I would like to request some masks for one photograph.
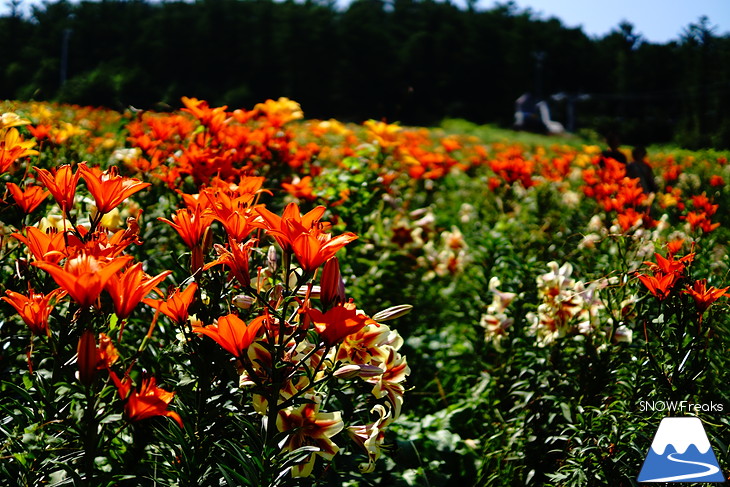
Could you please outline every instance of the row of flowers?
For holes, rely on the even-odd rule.
[[[230,180],[251,171],[270,174],[292,196],[301,201],[321,200],[337,206],[348,199],[353,190],[346,185],[333,194],[340,200],[332,202],[319,185],[330,183],[331,179],[323,178],[330,167],[339,168],[349,157],[370,160],[369,169],[382,185],[382,190],[396,198],[408,197],[399,178],[406,176],[411,180],[440,178],[454,170],[469,171],[484,165],[495,175],[488,176],[487,186],[493,191],[518,186],[516,194],[544,183],[556,185],[568,203],[574,206],[578,195],[573,189],[579,189],[605,212],[607,229],[614,222],[623,233],[642,227],[650,229],[657,225],[659,210],[672,223],[687,222],[688,232],[712,233],[721,223],[712,219],[718,207],[706,193],[691,194],[697,189],[695,172],[682,179],[689,164],[696,164],[689,155],[678,163],[673,156],[665,156],[652,162],[665,184],[658,194],[646,194],[636,180],[627,178],[625,165],[602,157],[597,147],[583,147],[583,152],[567,146],[551,147],[552,156],[540,148],[531,155],[523,147],[500,144],[486,146],[473,137],[445,136],[434,139],[432,132],[373,121],[364,123],[360,132],[336,121],[295,123],[303,117],[300,106],[289,99],[270,100],[249,110],[227,111],[227,107],[211,108],[205,101],[183,98],[185,107],[181,113],[169,114],[140,113],[127,126],[132,149],[117,150],[113,158],[146,178],[161,179],[173,188],[191,178],[195,189],[215,178]],[[410,220],[407,214],[394,220],[402,223],[393,226],[393,242],[420,242],[418,261],[435,275],[457,274],[469,260],[466,242],[439,244],[435,238],[425,239],[419,219]],[[10,189],[19,205],[30,210],[44,199],[42,190],[34,185],[23,189],[11,184]],[[715,169],[707,165],[710,188],[721,188],[722,172],[726,160],[717,156]],[[52,120],[52,112],[32,104],[30,112],[38,120]],[[83,110],[80,119],[89,119],[88,110]],[[226,221],[225,209],[218,216],[219,221]]]

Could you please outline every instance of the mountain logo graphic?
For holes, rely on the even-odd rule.
[[[665,417],[661,422],[638,477],[638,482],[726,482],[724,478],[701,421],[696,417]]]

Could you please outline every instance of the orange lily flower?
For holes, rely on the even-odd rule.
[[[357,312],[355,304],[351,301],[343,305],[334,306],[325,313],[315,309],[307,309],[306,313],[312,321],[317,332],[320,336],[326,346],[330,347],[339,343],[346,337],[351,334],[356,333],[369,324],[376,324],[376,322],[364,314]]]
[[[337,251],[359,237],[350,231],[333,238],[330,234],[314,229],[310,232],[300,234],[292,243],[292,249],[298,260],[305,272],[312,272],[334,256]]]
[[[659,272],[666,274],[674,274],[679,277],[683,274],[687,264],[693,261],[695,254],[693,253],[688,254],[675,260],[674,255],[670,253],[667,258],[664,257],[657,253],[654,254],[658,263],[648,262],[643,263],[647,265],[656,273]]]
[[[92,255],[82,252],[74,257],[68,258],[64,266],[43,262],[35,261],[34,265],[48,272],[56,282],[62,288],[82,307],[89,307],[95,303],[108,280],[112,278],[116,272],[126,265],[133,258],[129,256],[117,257],[109,261],[103,261]]]
[[[720,226],[720,223],[712,223],[708,217],[707,213],[703,211],[698,212],[694,212],[690,211],[692,212],[688,212],[686,216],[679,217],[686,220],[690,225],[692,231],[696,230],[699,227],[704,233],[708,233],[714,230]]]
[[[114,234],[110,235],[106,232],[91,232],[83,226],[76,227],[75,233],[66,232],[67,242],[66,254],[71,255],[75,255],[81,252],[85,252],[101,259],[107,259],[115,257],[119,255],[131,244],[141,244],[139,237],[140,228],[137,219],[130,217],[127,220],[127,228],[118,230]]]
[[[212,206],[216,199],[211,200],[211,196],[209,196],[209,191],[211,191],[207,189],[196,194],[191,194],[185,193],[181,191],[176,191],[182,198],[185,205],[188,209],[193,210],[197,207],[200,207],[203,212],[212,208]]]
[[[244,240],[257,226],[253,223],[259,216],[255,210],[259,205],[252,207],[249,206],[251,199],[250,195],[239,196],[232,198],[224,192],[217,192],[213,194],[206,194],[207,198],[211,203],[211,210],[214,215],[214,218],[222,224],[228,236],[233,238],[240,242]]]
[[[654,296],[663,301],[670,294],[678,276],[672,273],[667,274],[659,273],[655,276],[650,276],[639,274],[637,272],[637,277]]]
[[[168,224],[176,230],[186,245],[192,249],[201,245],[205,231],[209,227],[213,220],[213,216],[207,212],[202,212],[198,205],[192,210],[185,208],[177,210],[171,221],[160,217],[159,220]]]
[[[42,261],[54,264],[61,260],[65,255],[66,251],[66,247],[63,233],[57,232],[45,233],[36,227],[30,226],[25,228],[27,237],[19,233],[10,234],[14,237],[25,244],[33,256],[38,261]]]
[[[205,335],[217,342],[220,346],[237,358],[240,358],[247,353],[248,348],[255,340],[267,316],[260,316],[251,321],[248,325],[235,314],[229,314],[218,319],[217,324],[209,325],[205,327],[193,326],[193,332]]]
[[[692,287],[689,287],[683,292],[690,295],[694,300],[698,310],[701,315],[719,298],[726,295],[728,290],[730,287],[720,288],[719,289],[712,286],[708,288],[706,279],[704,279],[695,281]]]
[[[637,212],[633,208],[629,208],[620,211],[617,215],[617,220],[620,226],[625,233],[627,231],[636,225],[641,221],[643,215]]]
[[[103,333],[99,333],[98,357],[98,361],[96,365],[97,370],[111,367],[118,359],[119,355],[117,350],[114,346],[110,337]]]
[[[710,186],[714,187],[718,187],[725,186],[725,182],[721,175],[712,175],[709,180],[709,182]]]
[[[49,192],[44,190],[40,186],[30,185],[26,186],[25,190],[21,190],[20,187],[13,183],[7,183],[6,186],[10,191],[16,203],[22,209],[25,214],[30,213],[39,206],[42,201],[48,196]]]
[[[227,116],[226,112],[227,106],[218,107],[214,108],[210,108],[207,101],[194,98],[182,97],[182,101],[185,106],[182,110],[190,113],[200,121],[205,126],[213,132],[217,132],[222,128],[225,123]]]
[[[296,198],[308,201],[314,201],[317,196],[313,193],[312,182],[312,176],[305,176],[303,179],[296,178],[290,183],[281,183],[282,188]]]
[[[245,176],[240,178],[238,184],[230,184],[229,188],[240,196],[252,199],[259,193],[265,193],[272,194],[268,189],[261,189],[266,178],[258,176]]]
[[[39,124],[34,126],[32,125],[27,126],[26,128],[34,138],[38,141],[44,140],[49,138],[53,127],[49,124]]]
[[[132,390],[131,381],[127,375],[121,381],[114,372],[110,370],[110,376],[116,385],[120,398],[125,401],[124,410],[129,421],[134,422],[156,416],[166,416],[172,418],[183,429],[183,423],[179,414],[173,411],[166,410],[174,397],[175,393],[157,387],[155,378],[144,374],[139,388]]]
[[[38,335],[44,334],[50,337],[50,330],[48,326],[48,319],[52,308],[51,301],[52,300],[63,295],[63,293],[59,288],[46,295],[40,293],[36,293],[30,290],[29,297],[10,290],[6,291],[7,297],[0,298],[14,307],[33,334]]]
[[[250,285],[249,261],[251,249],[257,242],[254,238],[244,243],[239,243],[234,239],[229,236],[229,250],[217,244],[216,243],[215,248],[219,256],[216,260],[205,265],[202,270],[207,270],[216,265],[223,265],[229,268],[232,276],[235,277],[242,286],[246,287]]]
[[[240,177],[238,183],[234,183],[223,180],[217,176],[211,180],[211,186],[203,191],[211,203],[222,203],[221,197],[225,197],[226,201],[232,201],[241,202],[246,207],[251,206],[258,194],[263,193],[272,194],[271,191],[262,188],[265,179],[264,177],[246,176]],[[224,203],[223,205],[232,206]]]
[[[319,206],[302,216],[298,206],[291,202],[285,209],[281,217],[274,214],[265,208],[257,208],[263,220],[263,228],[276,239],[284,252],[293,251],[305,272],[312,272],[333,256],[341,248],[359,237],[353,233],[347,232],[334,238],[323,231],[330,225],[319,221],[326,209],[324,206]]]
[[[14,128],[10,128],[4,135],[3,139],[0,142],[0,174],[6,172],[11,165],[18,159],[26,156],[39,154],[38,151],[31,149],[36,143],[32,141],[24,141],[19,134],[18,130]]]
[[[191,256],[190,265],[192,274],[196,274],[203,268],[204,256],[204,251],[210,244],[208,239],[212,236],[209,231],[210,226],[213,220],[213,216],[206,210],[202,210],[199,205],[192,210],[186,208],[178,210],[173,217],[173,221],[163,218],[157,219],[169,224],[176,230],[183,240],[186,245],[191,249]]]
[[[684,239],[676,239],[667,243],[667,251],[669,255],[673,255],[679,252],[681,249],[684,243]]]
[[[192,283],[181,293],[178,288],[170,295],[166,301],[149,299],[143,299],[142,301],[164,314],[178,324],[183,324],[188,318],[188,309],[194,298],[197,287],[197,283]]]
[[[102,173],[96,168],[90,170],[85,164],[81,164],[78,171],[86,182],[87,188],[94,198],[97,211],[101,214],[106,214],[123,202],[126,198],[139,191],[150,186],[150,183],[143,182],[137,179],[119,176],[117,166],[112,166],[106,171]]]
[[[115,275],[107,281],[105,288],[111,296],[114,303],[115,312],[120,319],[124,319],[128,317],[141,300],[159,283],[172,273],[172,271],[166,271],[154,277],[148,276],[142,269],[142,263],[137,263],[126,270],[120,275]]]
[[[66,213],[73,207],[75,193],[80,175],[78,171],[74,174],[70,165],[66,164],[61,166],[52,173],[47,170],[36,167],[34,167],[41,181],[51,193],[63,212]]]
[[[262,206],[256,208],[263,219],[262,227],[278,242],[284,252],[291,251],[291,244],[294,239],[302,233],[309,231],[312,227],[319,223],[320,219],[326,210],[325,206],[319,206],[302,216],[298,206],[294,203],[289,203],[280,217]]]
[[[696,195],[692,196],[692,203],[695,209],[702,210],[708,216],[714,215],[719,207],[719,205],[713,205],[710,199],[706,196],[705,192],[700,195]]]

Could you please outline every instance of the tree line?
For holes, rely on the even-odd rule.
[[[21,15],[22,0],[11,0],[12,12],[0,19],[0,99],[48,100],[122,108],[129,106],[158,109],[178,108],[181,95],[202,98],[213,104],[248,108],[267,98],[289,97],[301,103],[307,117],[361,121],[370,118],[429,126],[447,117],[460,117],[479,123],[512,124],[515,100],[526,91],[549,102],[554,118],[572,127],[621,132],[628,143],[677,142],[688,147],[730,147],[730,35],[718,35],[706,17],[689,24],[677,40],[663,44],[645,42],[629,23],[622,23],[606,36],[592,39],[579,28],[568,28],[555,18],[543,18],[510,2],[479,10],[471,0],[463,9],[447,1],[419,0],[355,0],[343,8],[331,0],[214,0],[149,2],[145,0],[51,1],[31,8],[31,14]]]

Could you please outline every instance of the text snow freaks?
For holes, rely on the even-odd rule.
[[[658,401],[639,401],[639,412],[653,412],[657,411],[662,412],[666,411],[674,413],[675,412],[688,412],[692,413],[705,412],[724,412],[724,405],[721,403],[716,403],[712,402],[708,403],[694,403],[686,400],[678,401],[668,401],[660,400]]]

